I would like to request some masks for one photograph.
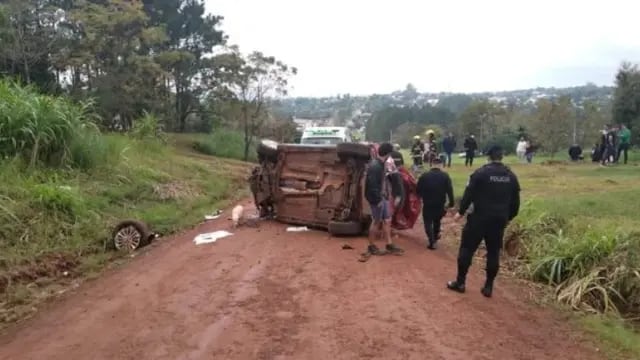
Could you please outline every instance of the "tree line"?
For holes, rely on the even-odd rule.
[[[206,13],[203,0],[2,0],[0,5],[0,74],[37,88],[43,93],[69,96],[78,100],[91,100],[101,119],[101,127],[110,130],[129,130],[135,121],[146,113],[153,113],[160,117],[165,127],[172,131],[210,131],[216,125],[225,124],[243,131],[249,143],[272,117],[268,110],[272,99],[286,93],[288,78],[296,74],[296,69],[271,56],[258,52],[244,54],[228,42],[228,37],[221,28],[223,17]]]
[[[588,150],[600,140],[600,132],[607,124],[623,124],[631,129],[636,143],[640,138],[634,129],[640,129],[640,70],[636,64],[623,63],[616,74],[613,96],[604,101],[601,96],[588,98],[590,94],[602,95],[600,90],[592,85],[580,90],[588,97],[579,102],[569,93],[553,96],[542,96],[524,103],[513,101],[495,101],[488,98],[475,99],[467,95],[458,94],[443,98],[434,107],[428,104],[423,106],[389,105],[382,109],[374,112],[366,128],[367,139],[374,141],[393,141],[405,146],[412,141],[412,136],[419,135],[424,136],[425,131],[431,127],[437,134],[452,133],[458,138],[463,138],[471,134],[475,135],[481,147],[499,143],[509,151],[513,152],[519,138],[524,137],[533,143],[536,148],[552,156],[565,150],[573,144],[577,144]]]

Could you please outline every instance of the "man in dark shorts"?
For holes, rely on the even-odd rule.
[[[392,243],[391,234],[391,216],[389,200],[389,196],[391,192],[390,182],[387,176],[387,171],[385,164],[393,151],[393,146],[389,143],[382,143],[378,150],[378,157],[371,160],[368,166],[365,182],[365,197],[368,202],[371,209],[372,222],[368,237],[369,244],[367,250],[369,254],[380,254],[381,252],[373,241],[378,237],[379,229],[382,229],[383,234],[386,241],[386,251],[395,254],[400,254],[404,251]]]

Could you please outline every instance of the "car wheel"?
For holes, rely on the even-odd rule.
[[[354,143],[338,143],[337,146],[337,153],[340,158],[346,158],[353,157],[365,160],[369,160],[371,156],[371,151],[369,146],[364,144]]]
[[[258,144],[257,148],[257,152],[260,158],[263,159],[274,162],[277,162],[278,158],[278,143],[272,140],[262,139]]]
[[[133,251],[148,244],[154,235],[149,229],[147,225],[137,220],[126,220],[119,223],[115,228],[112,235],[113,247],[119,251]]]
[[[328,225],[328,230],[331,235],[338,236],[356,236],[362,234],[362,224],[358,222],[349,222],[331,221]]]

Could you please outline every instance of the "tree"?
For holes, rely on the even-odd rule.
[[[572,103],[569,97],[565,96],[556,100],[542,99],[538,100],[536,113],[532,128],[532,132],[535,138],[537,138],[543,148],[553,157],[559,150],[569,146],[570,138],[570,133],[572,130]]]
[[[53,7],[48,6],[48,1],[40,0],[9,0],[0,5],[0,48],[0,72],[19,77],[26,85],[34,82],[42,88],[49,88],[54,80],[49,71],[49,61],[48,56],[58,42],[55,29],[60,17]]]
[[[175,129],[182,132],[186,131],[186,121],[188,116],[193,113],[199,113],[203,111],[201,98],[209,88],[211,83],[217,81],[211,77],[215,73],[216,61],[207,55],[226,43],[227,36],[219,29],[223,16],[206,15],[204,1],[200,0],[146,0],[145,9],[150,18],[151,25],[165,27],[169,40],[150,48],[158,54],[158,61],[171,76],[163,82],[166,87],[173,87]]]
[[[616,87],[614,93],[612,109],[613,120],[619,124],[624,124],[631,129],[640,129],[640,70],[637,64],[633,64],[626,62],[621,65],[615,78]]]
[[[484,144],[494,138],[497,133],[498,127],[497,117],[504,114],[504,111],[496,104],[488,100],[480,100],[472,103],[460,116],[458,120],[463,134],[475,134],[477,137],[480,144]]]
[[[105,121],[104,125],[111,129],[130,129],[133,124],[133,119],[142,115],[145,110],[156,107],[154,101],[158,97],[157,84],[164,75],[160,65],[142,51],[166,40],[166,36],[161,28],[148,26],[149,20],[140,1],[116,0],[107,0],[103,4],[89,3],[75,9],[70,13],[70,19],[80,28],[77,45],[62,62],[63,66],[74,66],[74,89],[85,88],[91,96],[95,96],[101,113]]]
[[[271,56],[267,56],[260,52],[254,52],[247,56],[242,56],[235,47],[232,52],[218,59],[226,65],[222,66],[219,74],[221,78],[229,79],[229,84],[222,84],[222,89],[218,89],[229,96],[230,111],[237,119],[244,134],[244,159],[248,160],[250,147],[259,131],[267,119],[271,100],[287,93],[288,79],[297,73],[297,68],[289,66]]]

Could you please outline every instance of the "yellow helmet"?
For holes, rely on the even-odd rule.
[[[418,135],[417,135],[412,138],[415,140],[420,140],[420,136]]]
[[[430,129],[426,131],[426,134],[429,135],[433,135],[436,133],[431,129]]]

